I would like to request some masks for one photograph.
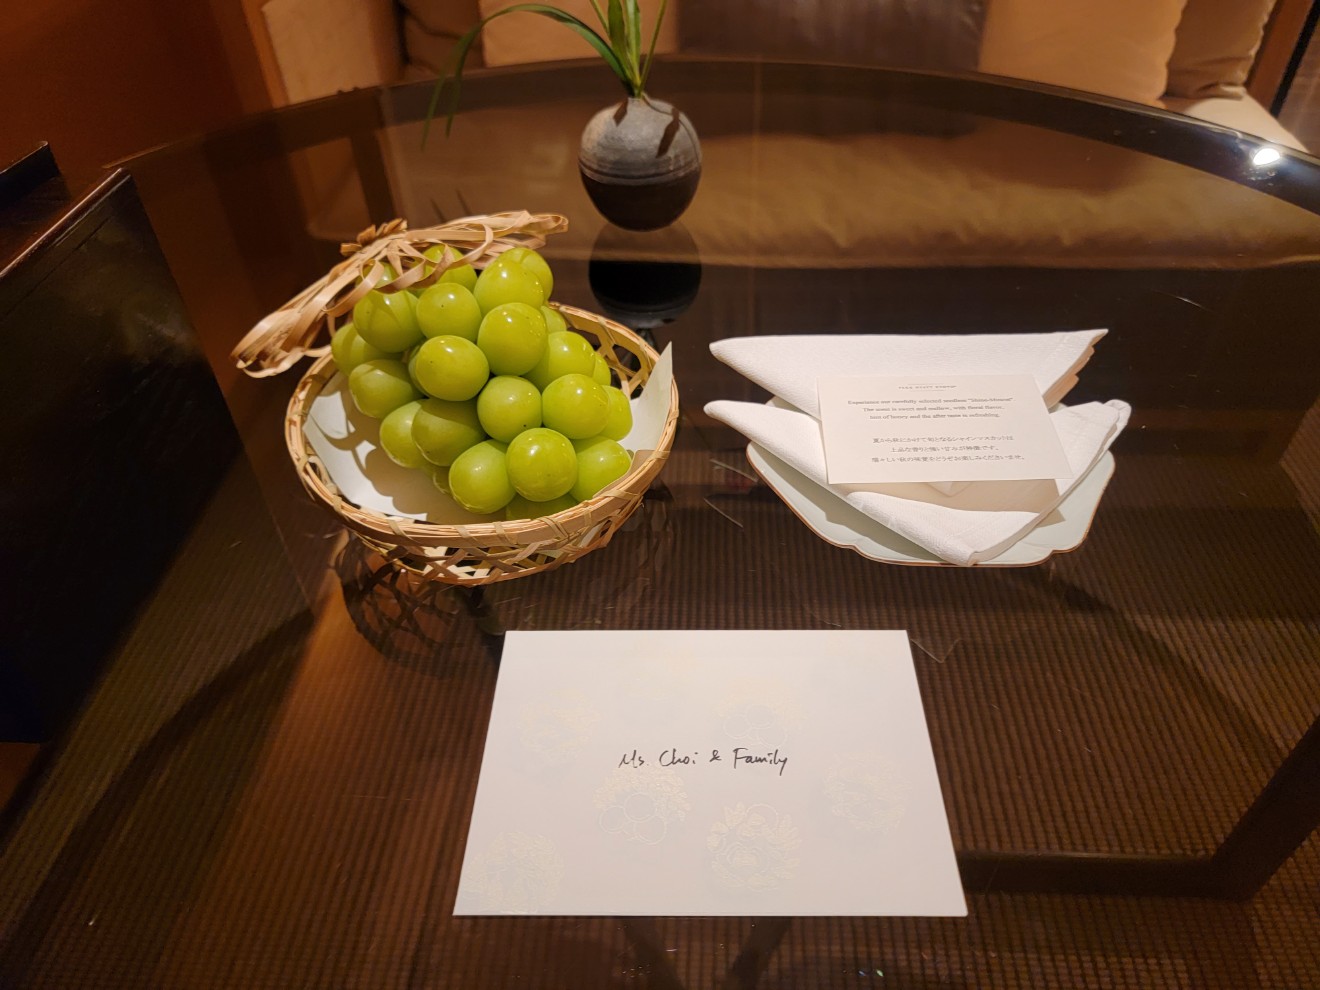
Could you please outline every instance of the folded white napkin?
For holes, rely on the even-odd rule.
[[[781,399],[819,419],[818,377],[848,375],[866,376],[1031,374],[1048,407],[1058,402],[1076,382],[1076,374],[1093,353],[1094,344],[1108,331],[1101,329],[1019,334],[927,335],[805,335],[737,337],[716,341],[709,346],[714,356]]]
[[[885,486],[883,492],[864,486],[827,485],[826,464],[819,422],[808,414],[782,406],[722,400],[706,404],[706,413],[727,424],[855,508],[946,561],[965,566],[996,557],[1039,523],[1096,463],[1128,421],[1131,407],[1119,400],[1056,408],[1050,415],[1070,465],[1070,476],[1050,481],[977,482],[952,495],[944,495],[925,485]]]

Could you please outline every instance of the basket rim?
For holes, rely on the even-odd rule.
[[[312,448],[302,427],[312,403],[338,373],[331,354],[324,354],[304,373],[290,399],[285,416],[285,443],[302,484],[312,498],[336,514],[347,527],[367,536],[394,544],[443,547],[490,546],[525,547],[530,554],[571,540],[610,518],[635,507],[668,458],[677,429],[679,398],[677,382],[671,379],[668,412],[655,448],[635,460],[628,472],[588,500],[554,514],[528,519],[460,524],[439,523],[365,509],[343,497]],[[640,368],[633,378],[644,386],[661,355],[628,327],[592,311],[553,301],[546,304],[562,314],[573,329],[598,335],[602,342],[621,343],[639,358]]]

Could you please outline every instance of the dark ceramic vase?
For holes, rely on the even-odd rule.
[[[701,175],[701,150],[695,131],[687,117],[667,102],[636,96],[599,112],[587,125],[582,136],[579,165],[585,189],[602,216],[619,227],[632,230],[653,230],[670,224],[682,214],[693,198]]]

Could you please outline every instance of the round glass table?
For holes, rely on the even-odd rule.
[[[473,72],[451,133],[422,134],[430,84],[363,90],[274,112],[134,157],[100,188],[116,205],[88,227],[74,266],[39,283],[72,303],[50,339],[86,323],[84,394],[135,410],[71,463],[45,464],[42,493],[74,491],[82,526],[24,557],[19,683],[40,757],[7,808],[0,857],[0,986],[337,987],[1222,987],[1320,985],[1320,729],[1320,161],[1240,133],[1154,109],[986,78],[780,63],[670,59],[657,63],[651,90],[685,110],[701,137],[705,169],[693,204],[673,227],[635,234],[608,225],[592,208],[575,169],[581,126],[617,95],[598,65]],[[969,910],[968,918],[463,917],[453,910],[505,632],[566,629],[906,630]],[[482,213],[521,210],[566,214],[570,229],[546,244],[560,301],[612,316],[672,353],[682,403],[677,441],[657,484],[610,546],[548,573],[469,590],[416,581],[373,555],[303,495],[283,446],[282,417],[299,372],[255,381],[235,372],[228,352],[248,328],[327,270],[360,229],[399,216],[418,227]],[[1113,447],[1115,470],[1082,545],[1025,567],[921,567],[879,562],[818,537],[747,462],[745,439],[703,411],[712,399],[766,400],[768,394],[710,356],[716,339],[777,334],[1019,333],[1107,327],[1068,402],[1124,399],[1133,418]],[[104,405],[62,405],[70,429],[107,421]],[[87,301],[101,285],[114,307]]]

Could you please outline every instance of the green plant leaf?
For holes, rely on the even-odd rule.
[[[485,18],[463,35],[455,45],[452,60],[454,67],[451,75],[441,75],[433,91],[422,133],[422,144],[425,145],[431,123],[440,105],[441,98],[452,77],[452,89],[446,123],[446,136],[450,133],[457,110],[464,66],[473,44],[483,28],[495,18],[518,12],[536,13],[562,24],[580,35],[595,49],[631,95],[637,95],[639,81],[636,71],[629,71],[609,43],[597,32],[579,18],[556,7],[538,3],[520,3],[496,12]],[[620,0],[610,0],[611,19]]]
[[[422,131],[421,144],[425,147],[431,124],[434,118],[447,83],[452,75],[453,83],[452,95],[447,116],[445,132],[447,137],[452,129],[453,119],[457,111],[463,69],[470,50],[486,21],[483,20],[468,31],[456,43],[450,60],[454,67],[451,74],[442,73],[438,79],[432,93]]]
[[[637,96],[640,92],[641,74],[637,58],[628,46],[631,33],[628,16],[629,7],[625,6],[624,0],[608,0],[609,43],[611,48],[626,71],[625,80],[631,94]],[[630,7],[635,0],[627,0]]]
[[[602,29],[608,34],[609,28],[608,22],[606,17],[596,0],[588,0],[599,21]]]
[[[626,0],[625,9],[627,62],[636,79],[640,80],[640,52],[641,16],[639,0]]]
[[[610,46],[621,61],[626,58],[626,27],[624,21],[623,0],[608,0],[608,30]]]
[[[637,95],[642,95],[645,91],[660,31],[667,9],[667,0],[661,0],[648,50],[640,74],[637,86]]]

